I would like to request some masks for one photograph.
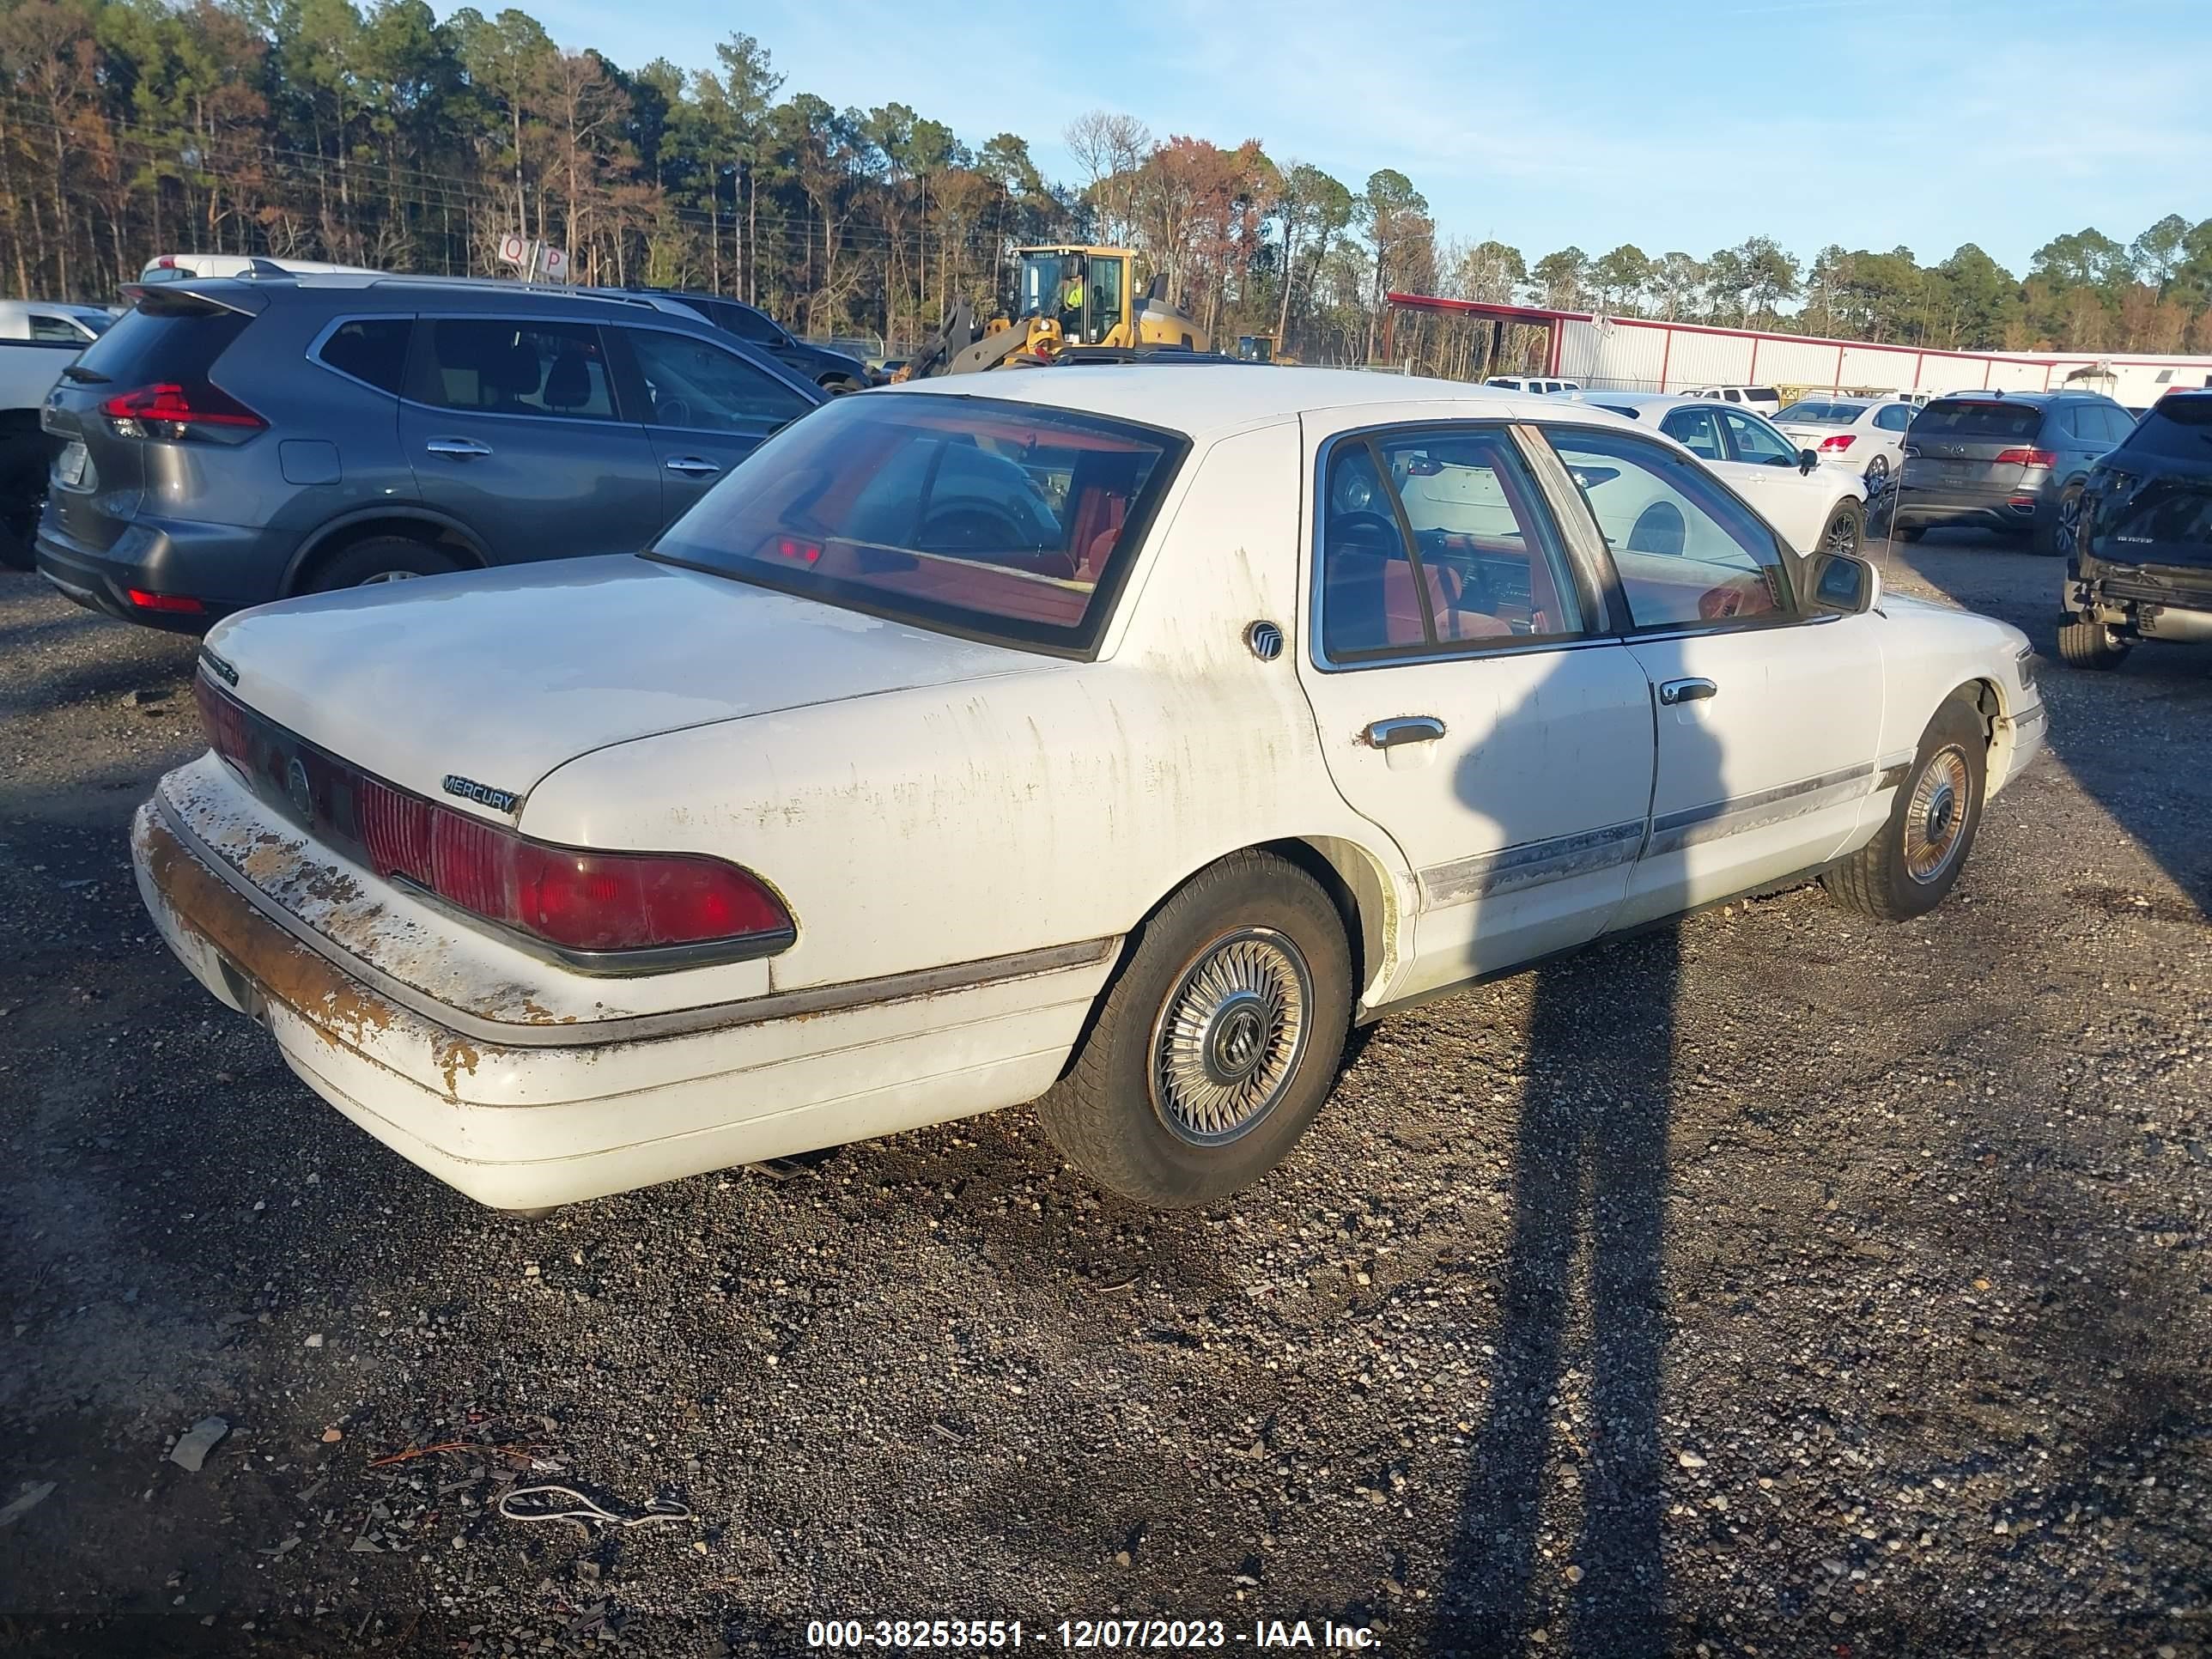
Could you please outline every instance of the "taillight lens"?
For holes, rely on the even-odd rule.
[[[1822,441],[1819,447],[1820,453],[1838,453],[1848,450],[1855,441],[1855,434],[1840,434],[1829,436]]]
[[[2049,467],[2056,465],[2057,458],[2055,453],[2034,447],[2014,447],[2004,450],[1995,458],[1995,464]]]
[[[703,854],[599,852],[551,846],[393,787],[351,767],[311,752],[305,758],[317,834],[357,848],[379,878],[403,879],[462,911],[569,952],[597,957],[697,948],[704,956],[734,958],[772,954],[796,937],[790,913],[768,885],[737,866]],[[211,746],[250,783],[284,787],[280,752],[255,740],[242,706],[218,690],[202,675],[194,686]],[[353,805],[351,824],[332,805],[349,793]]]
[[[102,401],[98,410],[117,436],[133,439],[155,438],[237,444],[267,428],[262,416],[218,387],[204,382],[189,386],[174,382],[161,382],[117,393]]]

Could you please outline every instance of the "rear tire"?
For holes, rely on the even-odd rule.
[[[1895,793],[1889,817],[1873,841],[1854,855],[1825,872],[1821,880],[1832,898],[1846,908],[1887,922],[1908,921],[1934,909],[1952,890],[1970,854],[1981,817],[1985,783],[1986,738],[1978,710],[1961,695],[1955,695],[1939,708],[1922,738],[1912,768]]]
[[[2063,664],[2074,669],[2106,671],[2116,668],[2128,655],[2130,643],[2116,636],[2108,626],[2087,617],[2071,617],[2060,625],[2057,635],[2058,654]]]
[[[453,573],[465,568],[461,562],[438,548],[405,537],[377,535],[351,544],[318,566],[311,573],[301,591],[313,592],[328,592],[379,582]]]
[[[2073,551],[2077,538],[2082,489],[2079,484],[2069,487],[2048,514],[2039,514],[2030,535],[2030,550],[2041,556],[2062,556]]]
[[[1909,544],[1919,543],[1925,533],[1925,526],[1895,526],[1892,532],[1893,539]]]
[[[1271,854],[1245,851],[1196,875],[1143,925],[1069,1071],[1036,1104],[1046,1133],[1066,1158],[1101,1185],[1139,1202],[1168,1208],[1194,1206],[1253,1183],[1281,1160],[1302,1135],[1332,1088],[1344,1050],[1352,996],[1351,955],[1342,920],[1328,893],[1305,872]]]

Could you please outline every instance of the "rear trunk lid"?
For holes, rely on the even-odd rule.
[[[1905,440],[1905,486],[1997,496],[2032,491],[2048,475],[2048,464],[2031,465],[2022,458],[2035,452],[2045,411],[2039,405],[1994,398],[1937,399],[1915,417]]]
[[[90,550],[109,550],[136,519],[162,451],[193,440],[132,434],[132,422],[110,419],[100,411],[112,400],[157,387],[198,387],[210,384],[216,362],[242,333],[265,298],[250,293],[216,295],[196,284],[143,290],[137,305],[64,369],[41,410],[42,427],[62,442],[53,467],[49,498],[65,538]],[[159,431],[141,422],[137,432]]]
[[[220,623],[208,636],[209,668],[240,700],[282,728],[386,781],[434,799],[466,792],[444,787],[449,778],[518,798],[561,763],[596,749],[664,732],[828,702],[1066,665],[1060,659],[935,633],[632,556],[547,562],[341,591],[249,611]]]

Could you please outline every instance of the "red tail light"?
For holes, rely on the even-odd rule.
[[[1995,459],[1995,464],[2049,467],[2056,465],[2057,458],[2055,453],[2034,447],[2013,447],[2000,453]]]
[[[358,850],[379,878],[402,879],[460,910],[577,956],[620,957],[635,953],[696,950],[706,959],[736,959],[774,953],[796,936],[790,914],[767,884],[733,864],[700,854],[600,852],[550,845],[404,792],[311,750],[306,758],[319,836]],[[276,747],[256,740],[250,716],[202,675],[194,686],[211,744],[250,784],[283,790],[284,762]],[[349,794],[353,809],[349,825],[331,803]],[[644,964],[618,961],[579,964],[630,968]]]
[[[267,428],[264,418],[221,389],[205,382],[191,387],[164,381],[117,393],[101,403],[99,410],[118,437],[200,440],[236,444]]]
[[[1854,442],[1856,434],[1839,434],[1825,438],[1819,446],[1819,452],[1824,454],[1841,453],[1849,449]]]
[[[202,614],[205,609],[204,602],[191,596],[161,594],[129,587],[125,592],[130,603],[136,608],[157,612],[177,614]]]
[[[784,560],[811,565],[818,562],[823,556],[823,549],[820,543],[786,536],[776,538],[775,550],[778,556]]]

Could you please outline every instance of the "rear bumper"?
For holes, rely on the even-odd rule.
[[[264,1023],[296,1075],[349,1121],[429,1173],[486,1206],[521,1210],[569,1202],[979,1113],[1035,1097],[1056,1079],[1112,966],[1109,940],[1093,959],[931,993],[888,996],[830,1012],[744,1021],[744,1004],[729,1006],[730,1024],[674,1035],[565,1042],[544,1026],[499,1043],[454,1028],[430,1008],[379,989],[273,920],[155,795],[133,821],[132,854],[141,896],[164,941],[218,1000]]]
[[[2212,641],[2212,568],[2196,570],[2166,568],[2154,575],[2137,568],[2108,569],[2094,562],[2069,576],[2065,593],[2068,611],[2137,637],[2175,641]]]
[[[143,520],[129,525],[111,547],[100,550],[79,543],[61,531],[51,506],[39,525],[34,541],[35,568],[58,589],[81,605],[125,620],[184,633],[201,633],[226,615],[278,598],[288,553],[259,531],[224,525]],[[198,602],[199,609],[190,612],[148,608],[130,598],[131,591]]]

